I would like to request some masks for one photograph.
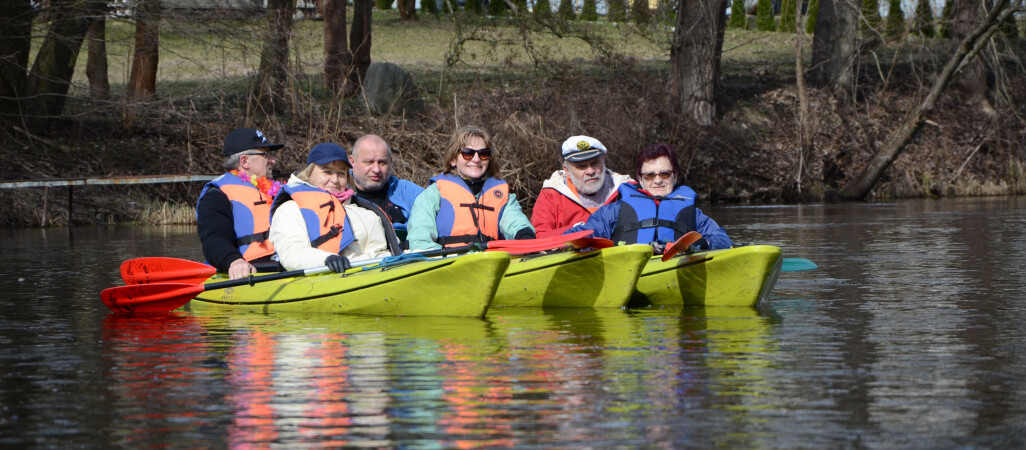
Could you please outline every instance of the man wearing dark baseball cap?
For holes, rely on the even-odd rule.
[[[584,223],[595,210],[616,198],[617,187],[624,182],[631,181],[630,177],[612,172],[605,167],[606,147],[597,139],[587,136],[579,135],[568,138],[561,146],[561,156],[563,160],[563,168],[553,173],[551,177],[545,181],[532,211],[531,223],[535,227],[538,238],[560,235],[566,230],[579,223]]]
[[[223,148],[226,172],[203,187],[197,206],[197,227],[206,260],[220,272],[229,274],[230,279],[242,278],[259,271],[254,264],[264,267],[275,267],[275,252],[268,237],[271,204],[274,196],[281,187],[281,183],[268,178],[276,160],[271,151],[279,149],[285,145],[270,142],[261,131],[249,128],[238,128],[229,133],[225,139]]]

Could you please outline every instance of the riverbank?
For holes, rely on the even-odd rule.
[[[397,54],[374,55],[376,61],[395,61],[412,73],[428,107],[422,117],[373,117],[358,100],[338,101],[323,93],[317,68],[306,67],[297,77],[287,113],[261,117],[247,110],[243,95],[248,77],[223,76],[208,84],[191,79],[158,84],[158,99],[130,104],[120,96],[108,101],[94,101],[77,85],[65,116],[44,135],[31,134],[16,125],[0,132],[3,180],[220,172],[222,138],[234,127],[253,126],[288,146],[279,153],[279,168],[284,174],[302,167],[307,150],[317,142],[335,141],[347,148],[363,133],[381,134],[395,151],[395,174],[422,184],[441,170],[440,152],[457,124],[480,123],[495,135],[503,175],[529,211],[544,179],[559,167],[558,146],[568,135],[587,134],[600,139],[610,150],[607,166],[618,172],[630,172],[636,151],[652,142],[667,141],[681,151],[683,180],[699,193],[699,203],[783,203],[828,201],[859,172],[921,95],[931,69],[943,64],[941,42],[915,42],[918,53],[909,57],[907,46],[876,49],[860,75],[856,105],[839,105],[826,91],[809,90],[810,115],[815,118],[813,153],[803,161],[798,150],[797,92],[790,35],[730,30],[726,37],[716,125],[707,131],[684,128],[671,102],[668,55],[652,55],[639,51],[608,57],[576,56],[530,64],[514,59],[504,61],[499,51],[487,61],[450,67]],[[872,199],[947,196],[1008,195],[1026,193],[1026,125],[1026,75],[1017,64],[1009,64],[995,93],[995,113],[988,113],[949,90],[911,144],[894,163],[872,193]],[[75,188],[73,223],[187,221],[202,183],[188,184]],[[66,189],[0,189],[0,200],[9,205],[0,226],[40,225],[46,203],[46,225],[67,225]],[[374,33],[409,32],[401,22],[381,21]],[[425,20],[413,29],[436,26]]]

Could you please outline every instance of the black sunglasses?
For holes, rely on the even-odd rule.
[[[486,161],[491,157],[491,152],[489,148],[480,149],[464,148],[458,151],[464,160],[469,161],[473,159],[475,153],[477,153],[482,161]]]

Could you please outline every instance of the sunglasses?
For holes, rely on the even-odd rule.
[[[655,172],[644,173],[640,174],[645,181],[653,181],[657,177],[658,177],[664,180],[668,180],[673,175],[673,171],[662,171],[657,173]]]
[[[482,161],[486,161],[491,157],[491,152],[489,148],[480,149],[464,148],[459,150],[459,152],[463,159],[469,161],[473,159],[475,153],[477,153]]]
[[[241,156],[262,156],[266,158],[270,159],[269,153],[267,152],[254,152],[250,153],[245,153]]]

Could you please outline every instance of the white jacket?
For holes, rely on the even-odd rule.
[[[298,270],[323,266],[325,259],[333,253],[312,247],[304,219],[296,202],[290,200],[279,206],[272,214],[269,238],[274,246],[282,266],[287,270]],[[343,204],[352,229],[355,240],[342,251],[342,255],[353,261],[390,256],[382,224],[378,216],[373,212],[357,206],[346,200]],[[291,186],[308,183],[293,175],[287,184]]]

